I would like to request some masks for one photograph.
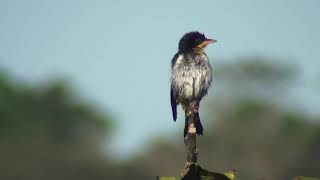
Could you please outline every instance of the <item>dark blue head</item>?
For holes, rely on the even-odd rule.
[[[211,39],[207,39],[204,34],[197,31],[194,31],[192,32],[187,33],[180,39],[179,44],[179,51],[181,52],[185,52],[193,50],[201,50],[207,46],[208,44],[216,42],[216,40]]]

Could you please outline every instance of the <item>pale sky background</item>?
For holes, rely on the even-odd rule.
[[[117,122],[117,130],[114,134],[111,151],[122,156],[139,151],[152,137],[177,134],[181,135],[183,119],[179,119],[179,124],[173,124],[170,109],[169,95],[170,61],[177,49],[178,41],[184,33],[193,30],[198,30],[205,33],[207,37],[217,39],[219,43],[208,47],[206,51],[213,63],[221,64],[223,60],[241,56],[256,55],[268,56],[292,60],[299,65],[304,75],[304,80],[297,85],[296,98],[300,100],[296,105],[311,111],[319,111],[312,108],[320,101],[319,95],[312,91],[314,82],[319,82],[320,72],[320,46],[320,0],[314,0],[275,0],[259,1],[255,0],[229,1],[214,0],[188,1],[175,1],[171,0],[153,1],[149,0],[143,1],[113,1],[57,0],[53,1],[37,0],[0,0],[0,68],[13,74],[14,78],[36,84],[57,77],[63,77],[70,81],[78,91],[80,95],[97,103],[102,111],[111,112]],[[209,95],[214,99],[214,92]]]

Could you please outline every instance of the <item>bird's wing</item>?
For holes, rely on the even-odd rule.
[[[175,93],[173,87],[171,87],[171,93],[170,91],[171,99],[171,105],[172,109],[173,119],[175,122],[177,118],[177,104],[175,96]]]
[[[172,112],[173,116],[173,120],[176,121],[177,117],[177,107],[176,92],[173,86],[171,85],[170,97],[171,101]],[[171,69],[173,69],[178,59],[179,55],[179,53],[176,53],[171,62]]]
[[[179,55],[179,53],[176,53],[171,61],[171,68],[175,68],[174,67],[178,59]]]

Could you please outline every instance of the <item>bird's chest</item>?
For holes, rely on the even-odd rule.
[[[203,87],[204,79],[206,78],[209,69],[205,67],[207,65],[203,64],[192,64],[192,65],[185,67],[183,71],[185,76],[182,77],[183,84],[184,84],[182,88],[184,88],[184,95],[188,97],[191,96],[199,96],[199,94]]]
[[[183,98],[188,98],[188,99],[193,97],[195,98],[202,97],[204,92],[206,93],[206,92],[210,85],[211,81],[211,68],[209,62],[205,59],[201,59],[201,57],[197,58],[199,59],[196,58],[189,61],[181,62],[183,63],[178,64],[174,73],[173,83],[175,83],[177,89],[179,89],[179,96]]]

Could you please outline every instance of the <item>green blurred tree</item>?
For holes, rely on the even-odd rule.
[[[51,81],[38,87],[33,87],[20,83],[15,83],[3,73],[0,73],[0,172],[0,179],[90,179],[98,179],[112,177],[114,173],[108,169],[113,168],[104,151],[107,134],[112,130],[112,119],[107,113],[103,113],[94,106],[74,94],[66,81],[61,80]]]
[[[97,111],[95,107],[72,96],[70,89],[66,81],[60,81],[50,82],[45,86],[41,88],[32,88],[21,85],[16,85],[0,77],[0,105],[1,109],[0,113],[1,123],[0,129],[1,131],[0,138],[3,142],[7,140],[11,142],[31,140],[45,141],[49,141],[57,143],[70,142],[75,143],[80,140],[83,144],[92,141],[90,140],[85,140],[82,138],[87,138],[92,136],[92,140],[98,138],[99,133],[111,131],[111,118]],[[84,125],[87,129],[82,129]]]

